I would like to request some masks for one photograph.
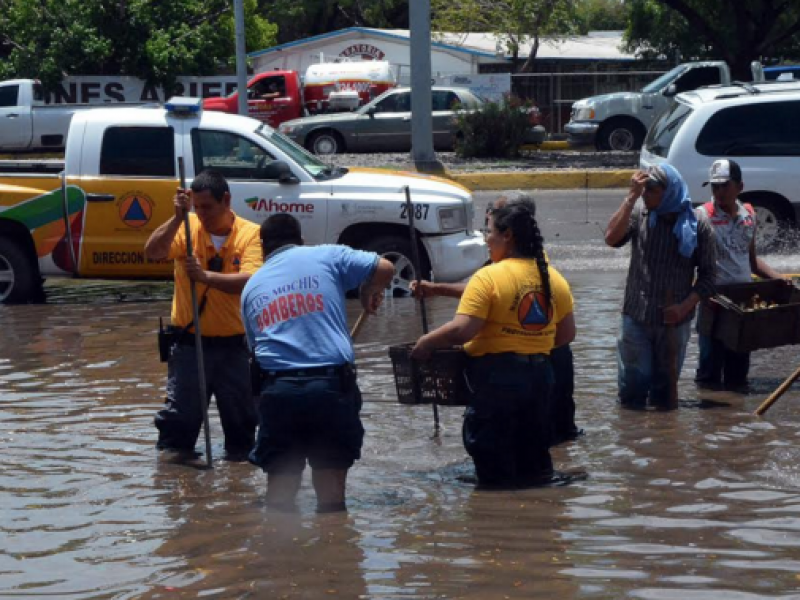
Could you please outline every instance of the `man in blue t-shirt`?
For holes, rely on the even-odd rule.
[[[374,253],[355,250],[341,245],[304,247],[299,220],[288,214],[277,214],[268,218],[260,228],[265,264],[249,280],[242,294],[242,313],[247,338],[260,370],[259,427],[256,443],[249,460],[267,472],[267,504],[277,508],[292,508],[307,460],[312,469],[312,480],[317,497],[318,513],[345,509],[345,484],[348,470],[360,456],[364,431],[360,418],[361,398],[355,377],[353,348],[347,326],[345,307],[345,292],[360,286],[360,301],[365,311],[373,315],[382,302],[384,290],[394,275],[393,264]]]

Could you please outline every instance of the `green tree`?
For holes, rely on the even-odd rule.
[[[260,0],[260,11],[270,20],[279,26],[279,42],[284,43],[349,27],[399,28],[408,29],[408,2],[404,0],[305,0],[301,2],[294,0]]]
[[[614,30],[621,31],[626,29],[628,24],[628,16],[624,0],[577,0],[575,11],[576,25],[581,34],[586,34],[590,31],[607,31]]]
[[[172,87],[178,75],[212,75],[235,61],[235,47],[232,5],[226,0],[172,0],[168,2],[154,2],[146,0],[39,0],[0,0],[0,44],[6,57],[0,65],[0,78],[18,77],[39,78],[47,86],[53,86],[66,75],[129,75],[141,77],[152,83]],[[273,45],[277,33],[275,25],[256,15],[257,0],[245,0],[247,19],[246,39],[250,50]]]
[[[782,58],[800,59],[800,3],[795,0],[643,0],[628,0],[630,18],[626,38],[629,49],[647,57],[663,54],[672,57],[679,55],[684,60],[708,58],[726,60],[735,79],[750,80],[750,63],[755,60],[768,60]]]
[[[463,0],[456,2],[449,0],[432,0],[432,27],[433,31],[462,33],[479,32],[493,33],[511,56],[516,70],[520,53],[524,46],[529,46],[528,58],[519,70],[526,72],[532,71],[534,63],[541,41],[541,37],[547,35],[572,33],[576,31],[574,15],[574,0]]]

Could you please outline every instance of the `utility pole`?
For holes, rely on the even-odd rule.
[[[433,148],[432,113],[431,86],[432,88],[431,48],[430,0],[409,0],[411,83],[411,104],[412,120],[411,124],[412,140],[412,159],[418,171],[440,173],[444,171],[442,163],[438,161]]]
[[[237,78],[238,100],[238,111],[240,115],[248,115],[247,88],[247,69],[245,39],[245,24],[243,0],[233,0],[234,5],[235,31],[236,67]]]

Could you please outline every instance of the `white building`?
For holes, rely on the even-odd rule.
[[[408,82],[410,59],[410,30],[388,30],[353,27],[292,42],[250,53],[256,73],[274,69],[289,69],[304,73],[309,65],[342,57],[389,61],[396,68],[400,83]],[[458,74],[479,74],[482,66],[496,65],[511,62],[505,46],[494,34],[478,33],[464,34],[434,33],[432,43],[432,73],[435,78]],[[598,62],[633,61],[636,57],[621,50],[622,32],[599,32],[584,36],[572,36],[554,39],[543,38],[537,56],[537,60],[581,62]],[[521,60],[527,57],[529,44],[524,44],[520,52]]]

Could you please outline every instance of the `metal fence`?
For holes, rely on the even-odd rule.
[[[637,91],[666,71],[611,71],[606,72],[536,73],[526,73],[512,74],[512,92],[519,97],[535,102],[542,112],[544,126],[550,134],[563,134],[563,126],[569,121],[572,104],[577,100],[600,94],[625,91]]]

